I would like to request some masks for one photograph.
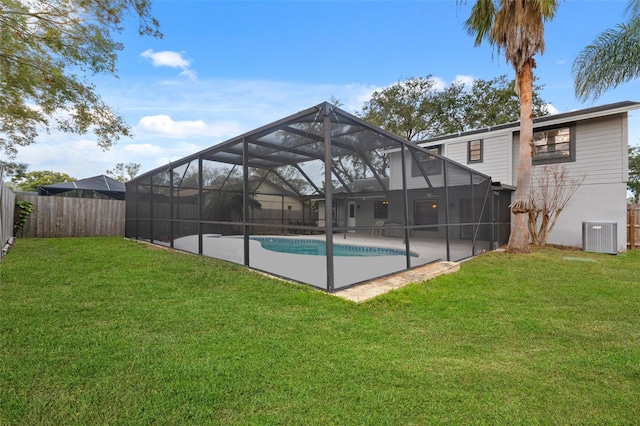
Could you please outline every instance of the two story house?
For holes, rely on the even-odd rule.
[[[628,170],[628,112],[640,108],[640,102],[625,101],[617,103],[536,118],[534,122],[534,139],[535,149],[533,159],[534,171],[544,165],[560,164],[564,166],[570,176],[584,180],[561,215],[547,243],[581,247],[583,243],[583,222],[615,222],[616,251],[626,251],[626,209]],[[422,141],[418,145],[491,177],[494,185],[499,184],[504,189],[515,189],[517,182],[519,135],[519,122],[515,122]],[[399,153],[390,153],[391,159],[390,176],[390,189],[400,188],[402,177]],[[409,187],[423,185],[425,181],[413,173],[408,179]]]

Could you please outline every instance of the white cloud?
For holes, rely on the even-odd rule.
[[[141,163],[141,173],[154,169],[279,119],[335,97],[342,103],[342,109],[352,113],[360,111],[373,92],[384,88],[384,86],[354,82],[347,84],[317,84],[295,81],[254,80],[211,78],[188,84],[182,83],[167,85],[160,81],[147,78],[120,80],[117,85],[102,86],[104,100],[110,105],[118,105],[118,110],[132,127],[133,139],[124,138],[106,152],[97,147],[93,134],[82,136],[59,133],[42,134],[33,146],[20,148],[17,160],[28,163],[31,170],[52,170],[67,173],[79,179],[103,173],[120,162]],[[630,142],[639,140],[638,133],[638,114],[630,114]],[[560,106],[555,101],[548,107],[551,114],[570,110],[573,105]],[[471,77],[459,74],[457,81],[470,81]],[[445,86],[450,80],[438,79]]]
[[[163,154],[164,150],[163,148],[157,145],[149,144],[128,144],[123,147],[122,151],[128,155],[133,156],[141,156],[154,157]]]
[[[78,179],[85,178],[105,173],[106,169],[112,167],[121,160],[115,161],[114,151],[104,151],[97,146],[96,141],[86,137],[69,135],[62,139],[62,133],[54,132],[50,135],[41,135],[35,144],[24,147],[19,150],[17,161],[27,163],[30,171],[51,170],[57,172],[65,173]]]
[[[471,88],[471,87],[476,79],[475,77],[467,75],[456,75],[456,77],[453,82],[456,82],[464,84],[467,88]]]
[[[190,67],[190,61],[182,57],[181,53],[169,51],[155,52],[151,49],[148,49],[141,54],[142,58],[143,57],[151,59],[153,66],[160,67],[160,66],[177,67],[184,69]]]
[[[188,78],[188,79],[193,81],[197,79],[197,74],[195,71],[188,69],[184,69],[179,75],[179,76],[183,76]]]
[[[175,121],[168,115],[163,114],[159,115],[142,117],[136,126],[137,130],[144,132],[171,138],[183,138],[190,135],[198,135],[206,132],[206,125],[202,120],[184,121]]]
[[[368,102],[375,91],[383,90],[383,87],[377,87],[372,85],[366,86],[359,84],[351,84],[344,87],[344,98],[336,96],[343,104],[340,108],[347,111],[351,111],[355,112],[360,111],[366,102]]]
[[[191,61],[183,57],[183,52],[164,51],[158,52],[154,52],[153,49],[147,49],[146,51],[142,52],[140,56],[150,59],[153,66],[156,67],[161,67],[163,66],[182,69],[182,72],[178,75],[184,76],[192,80],[196,80],[197,76],[196,72],[190,69]]]
[[[554,115],[559,113],[559,110],[553,105],[549,103],[545,105],[549,113],[549,115]]]
[[[448,85],[448,83],[443,79],[439,77],[432,77],[432,78],[435,82],[434,86],[432,87],[436,90],[441,90],[445,89]]]
[[[173,120],[168,114],[159,114],[161,115],[147,116],[142,117],[134,128],[134,132],[140,137],[144,137],[150,135],[164,137],[174,139],[182,139],[202,137],[221,138],[229,138],[237,135],[241,133],[242,129],[240,124],[233,120],[219,120],[210,125],[200,119],[194,120]]]

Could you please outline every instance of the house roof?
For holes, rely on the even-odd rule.
[[[38,187],[38,195],[57,195],[66,192],[76,190],[94,191],[108,196],[111,198],[124,200],[125,196],[125,184],[122,183],[105,175],[99,175],[92,177],[75,181],[74,181],[48,185]]]
[[[251,177],[249,180],[249,192],[253,194],[270,195],[278,195],[295,197],[298,195],[287,190],[281,186],[268,180],[258,177]],[[242,189],[243,182],[242,179],[234,179],[224,183],[215,183],[217,184],[203,186],[203,190],[207,191],[214,190],[223,190],[221,189],[235,190]],[[187,197],[197,196],[200,191],[196,188],[188,188],[184,189],[180,189],[174,196]],[[273,192],[267,192],[266,187],[272,188]]]
[[[383,186],[379,183],[377,179],[373,178],[358,180],[349,183],[346,188],[343,185],[334,190],[334,194],[339,193],[348,193],[375,192],[379,192],[384,191],[388,186],[389,179],[390,178],[386,177],[381,178]]]
[[[640,108],[640,102],[630,101],[619,102],[563,113],[555,114],[534,118],[534,128],[546,126],[607,116],[626,112]],[[469,136],[473,136],[494,133],[499,133],[520,127],[520,121],[508,123],[484,128],[440,136],[424,140],[417,142],[421,145],[431,145],[441,141],[462,138],[468,139]]]

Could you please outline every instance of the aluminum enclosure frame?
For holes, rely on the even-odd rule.
[[[325,102],[143,174],[127,183],[126,237],[241,263],[248,267],[312,285],[331,292],[374,278],[440,260],[459,260],[496,247],[505,236],[498,236],[499,222],[497,195],[489,177],[418,146]],[[260,262],[255,235],[280,235],[288,237],[302,234],[324,239],[324,270],[318,279],[290,273],[286,267]],[[375,234],[404,251],[403,261],[380,271],[372,271],[369,276],[355,273],[356,265],[365,261],[352,259],[347,263],[333,255],[337,238],[369,237]],[[242,244],[237,257],[231,259],[208,253],[208,244],[223,241],[229,247]],[[374,227],[374,214],[367,213],[384,199],[394,207],[382,227]],[[459,253],[452,254],[454,239],[464,240],[464,249]],[[437,254],[428,254],[419,247],[435,247],[439,250]],[[413,178],[411,170],[419,170],[422,176]],[[355,214],[359,210],[363,219],[356,222]],[[436,212],[426,211],[429,201]],[[284,218],[297,213],[297,220]],[[181,244],[190,237],[191,246]],[[275,218],[265,218],[272,212]]]

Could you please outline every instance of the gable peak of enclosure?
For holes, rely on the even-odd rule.
[[[329,103],[322,103],[141,175],[127,184],[127,236],[174,248],[242,264],[258,270],[333,291],[375,278],[440,260],[460,260],[493,248],[508,239],[508,198],[492,186],[490,178],[377,127]]]

